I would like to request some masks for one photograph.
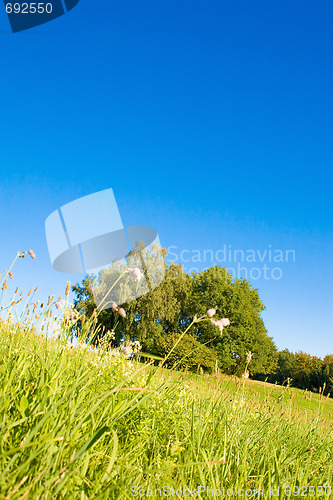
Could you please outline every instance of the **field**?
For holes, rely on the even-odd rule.
[[[244,379],[232,379],[219,374],[205,375],[176,372],[129,360],[119,352],[102,354],[37,335],[31,329],[3,321],[0,325],[0,499],[103,499],[160,498],[207,498],[236,496],[250,498],[330,498],[333,479],[333,400],[288,387],[280,387]]]

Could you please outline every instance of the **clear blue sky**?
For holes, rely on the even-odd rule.
[[[267,308],[263,315],[267,329],[279,348],[302,350],[321,356],[333,351],[332,263],[333,237],[332,225],[333,43],[333,6],[332,2],[245,0],[234,1],[214,0],[124,1],[82,0],[70,13],[43,26],[16,34],[11,33],[4,6],[0,5],[0,157],[1,269],[8,267],[17,250],[33,248],[37,261],[21,259],[16,266],[12,289],[18,282],[25,291],[38,283],[41,297],[51,294],[63,295],[67,278],[74,282],[81,276],[59,274],[51,268],[44,232],[44,220],[56,208],[81,196],[112,186],[125,224],[154,226],[164,247],[177,246],[177,252],[210,249],[214,252],[229,244],[234,249],[262,251],[268,249],[295,250],[295,262],[278,264],[284,275],[278,280],[261,278],[253,282]],[[194,262],[193,267],[206,268],[212,262]],[[249,266],[262,267],[257,261]]]

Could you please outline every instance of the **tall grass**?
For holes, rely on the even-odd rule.
[[[30,498],[133,498],[140,488],[196,488],[200,486],[215,489],[223,487],[237,490],[243,488],[262,489],[268,499],[268,490],[275,487],[332,486],[333,440],[332,433],[316,425],[316,420],[304,423],[295,419],[291,411],[282,416],[265,406],[247,399],[240,388],[239,392],[215,390],[208,398],[200,391],[186,389],[187,385],[165,370],[157,376],[147,366],[130,363],[125,357],[104,355],[66,346],[57,340],[49,340],[7,322],[0,327],[0,495],[1,499]],[[208,497],[201,492],[199,498]]]
[[[198,376],[194,380],[163,368],[153,369],[149,365],[131,361],[119,352],[93,352],[79,344],[75,347],[67,342],[71,327],[70,322],[57,339],[36,333],[35,323],[29,319],[15,322],[9,318],[0,324],[0,499],[132,499],[148,495],[157,497],[192,498],[212,498],[214,493],[228,496],[239,491],[252,490],[252,498],[294,498],[300,496],[303,487],[319,496],[329,498],[332,484],[333,444],[332,430],[321,425],[320,412],[311,419],[298,419],[290,399],[280,406],[273,406],[255,399],[245,386],[249,382],[244,379],[236,388],[221,383],[220,377],[211,377],[207,387],[207,378]],[[49,322],[51,301],[46,311],[37,314]],[[94,328],[90,322],[86,328]]]

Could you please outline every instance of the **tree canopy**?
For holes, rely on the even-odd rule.
[[[163,262],[165,275],[164,280],[155,288],[123,305],[126,310],[126,318],[122,318],[110,308],[98,312],[98,322],[105,330],[114,330],[115,336],[114,345],[126,340],[137,340],[141,343],[143,351],[164,354],[165,349],[173,338],[190,325],[194,316],[204,315],[209,308],[217,308],[216,316],[230,319],[231,325],[222,332],[208,321],[194,324],[188,333],[190,337],[181,344],[184,350],[198,342],[210,350],[211,360],[206,351],[209,367],[216,358],[221,371],[231,374],[240,374],[245,366],[247,353],[251,351],[253,356],[250,368],[252,375],[274,373],[277,361],[277,350],[272,338],[268,336],[261,314],[264,309],[257,290],[245,279],[236,280],[223,268],[216,266],[190,275],[184,272],[181,265],[174,263],[167,265]],[[93,314],[96,304],[93,289],[102,276],[104,285],[106,276],[110,283],[115,281],[121,271],[121,264],[115,263],[112,267],[102,270],[99,276],[87,275],[81,283],[71,287],[76,294],[75,307],[89,317]],[[119,298],[124,290],[127,285],[125,281],[119,289]],[[166,254],[164,250],[163,260]]]

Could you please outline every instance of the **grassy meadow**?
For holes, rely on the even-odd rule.
[[[68,300],[70,284],[66,287],[66,299],[56,301],[50,296],[46,304],[36,303],[31,289],[19,316],[15,308],[24,301],[17,288],[10,302],[6,298],[8,278],[14,277],[10,268],[1,284],[0,353],[0,500],[49,499],[77,499],[188,498],[238,497],[255,498],[332,498],[333,476],[333,400],[319,394],[253,381],[248,378],[247,364],[243,378],[233,378],[217,373],[211,375],[166,369],[161,362],[157,367],[131,346],[109,349],[107,343],[95,350],[79,339],[75,344],[70,339],[80,319],[82,340],[98,334],[97,317],[94,313],[90,319],[80,317]],[[27,252],[17,254],[23,258]],[[206,316],[192,321],[205,320]]]
[[[0,325],[0,499],[7,499],[119,499],[150,497],[201,498],[247,494],[247,498],[300,498],[306,496],[329,498],[333,477],[333,400],[286,387],[280,387],[244,379],[232,379],[218,374],[212,375],[189,374],[155,367],[127,359],[122,353],[93,352],[79,346],[71,347],[66,340],[48,338],[35,334],[33,328],[4,320]]]

